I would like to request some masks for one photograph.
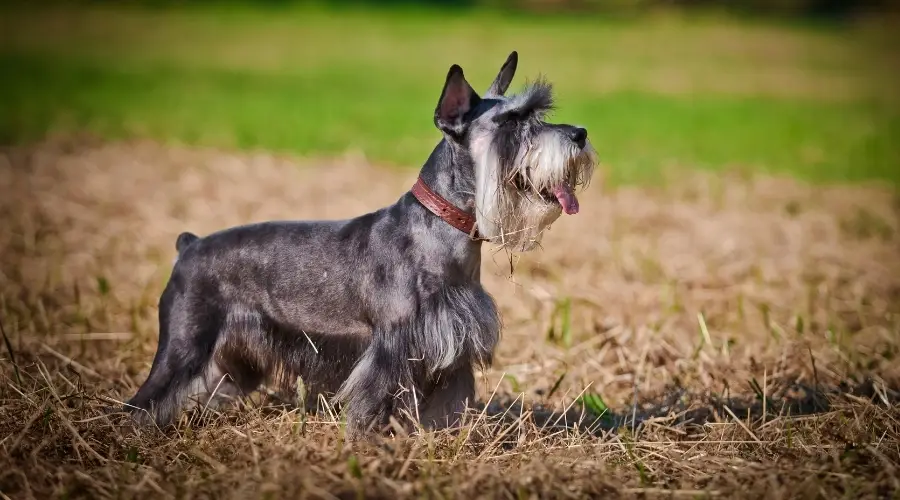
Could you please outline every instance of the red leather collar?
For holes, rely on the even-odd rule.
[[[420,177],[419,177],[411,190],[412,194],[416,197],[419,202],[433,213],[450,225],[469,235],[471,239],[482,240],[477,235],[477,231],[475,227],[476,220],[474,216],[457,207],[441,196],[430,189]]]

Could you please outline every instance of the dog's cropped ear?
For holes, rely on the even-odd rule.
[[[516,51],[513,51],[509,56],[501,68],[498,74],[486,93],[486,96],[503,96],[507,90],[515,74],[517,67],[518,56]]]
[[[453,136],[458,137],[464,132],[470,121],[467,114],[478,105],[481,99],[465,79],[462,68],[454,64],[449,71],[438,103],[434,115],[434,123],[442,131]]]

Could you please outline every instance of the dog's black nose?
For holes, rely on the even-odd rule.
[[[587,135],[587,130],[583,128],[579,127],[572,127],[569,132],[570,139],[580,147],[582,148],[585,146]]]

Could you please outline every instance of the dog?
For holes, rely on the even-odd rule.
[[[495,302],[480,283],[481,249],[485,242],[513,252],[528,252],[540,243],[544,230],[564,213],[575,214],[580,209],[575,191],[587,187],[598,160],[584,128],[544,121],[553,106],[552,86],[542,78],[528,84],[520,94],[505,96],[519,62],[516,51],[511,53],[483,97],[474,92],[458,64],[449,68],[432,120],[443,136],[421,169],[416,184],[393,205],[344,221],[273,221],[232,227],[201,238],[187,231],[176,238],[177,258],[159,302],[159,342],[149,375],[124,408],[138,422],[163,426],[172,423],[191,401],[206,405],[255,391],[263,382],[292,394],[300,379],[308,396],[330,398],[345,413],[347,435],[352,439],[388,426],[392,418],[434,429],[456,425],[475,396],[475,369],[490,367],[501,334],[501,319]]]

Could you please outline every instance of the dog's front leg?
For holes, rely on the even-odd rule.
[[[388,332],[376,331],[373,340],[335,397],[346,409],[347,435],[349,439],[358,439],[371,430],[382,430],[387,426],[392,416],[402,423],[409,425],[411,420],[418,420],[418,405],[422,400],[422,393],[419,383],[421,378],[419,363],[409,359],[408,336],[401,331],[392,331]]]
[[[461,359],[455,367],[441,372],[435,376],[430,392],[424,402],[420,416],[421,422],[425,427],[434,430],[455,427],[462,423],[462,418],[468,406],[474,404],[475,392],[475,380],[472,363],[467,359]]]

